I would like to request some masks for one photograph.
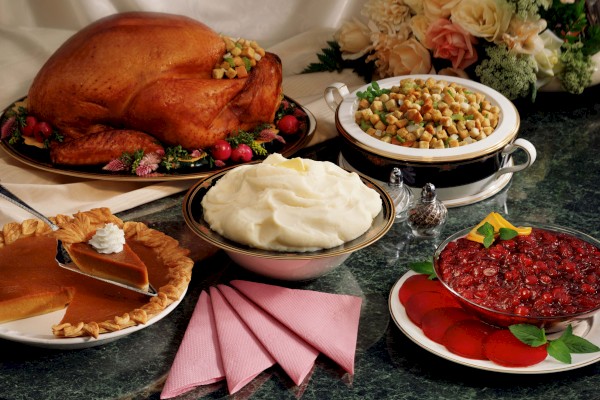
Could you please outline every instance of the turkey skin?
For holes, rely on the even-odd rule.
[[[135,150],[155,151],[163,146],[181,146],[188,150],[205,149],[237,130],[248,130],[262,123],[272,123],[282,97],[282,70],[280,58],[267,52],[249,72],[247,77],[230,79],[213,79],[212,74],[213,67],[222,61],[227,49],[223,38],[203,23],[183,16],[158,13],[140,12],[117,14],[101,19],[78,32],[63,44],[48,60],[35,77],[28,94],[29,113],[59,129],[64,138],[64,143],[52,142],[51,159],[56,164],[81,165],[100,164]],[[97,157],[90,154],[90,149],[97,149]]]

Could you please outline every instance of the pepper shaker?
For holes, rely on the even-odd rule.
[[[434,184],[428,183],[422,188],[420,200],[408,211],[408,224],[416,237],[425,238],[436,238],[441,232],[441,230],[447,219],[447,208],[437,197]]]
[[[403,176],[400,168],[394,167],[390,173],[389,179],[387,184],[386,189],[394,205],[396,213],[395,222],[401,222],[406,220],[408,215],[408,210],[412,202],[413,196],[411,190],[403,182]]]

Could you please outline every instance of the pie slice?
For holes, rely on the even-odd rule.
[[[54,233],[44,222],[33,220],[7,224],[0,231],[0,323],[50,312],[68,306],[61,321],[51,328],[54,335],[60,337],[97,336],[101,334],[145,323],[181,297],[189,284],[193,262],[188,256],[188,250],[181,248],[176,240],[139,222],[123,222],[103,207],[71,216],[59,215],[53,219],[62,229]],[[54,259],[57,238],[66,239],[73,243],[84,243],[72,239],[86,237],[93,227],[103,225],[109,222],[115,223],[123,228],[128,249],[146,266],[148,279],[158,290],[157,297],[151,297],[60,268]]]
[[[103,254],[98,252],[89,243],[73,243],[64,245],[72,260],[82,272],[95,276],[115,281],[147,291],[149,287],[148,272],[145,264],[136,254],[126,242],[123,246],[123,250],[119,253]]]

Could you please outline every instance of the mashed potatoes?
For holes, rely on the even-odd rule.
[[[334,247],[356,238],[368,230],[374,218],[382,210],[382,202],[378,193],[365,185],[357,174],[348,172],[331,163],[298,158],[288,159],[279,154],[272,154],[260,164],[240,166],[227,173],[207,192],[202,201],[205,220],[213,230],[233,241],[253,247],[268,250],[304,252]]]

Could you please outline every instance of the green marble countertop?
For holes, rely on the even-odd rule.
[[[445,360],[416,345],[397,328],[388,311],[388,296],[393,285],[407,270],[407,264],[430,257],[439,240],[418,240],[411,238],[405,225],[397,224],[384,238],[373,245],[352,255],[343,265],[328,275],[313,281],[301,283],[276,283],[298,288],[359,295],[364,299],[358,335],[354,377],[349,377],[324,356],[319,356],[308,382],[296,388],[281,369],[272,366],[231,398],[242,399],[476,399],[481,400],[510,398],[532,400],[563,399],[600,399],[600,363],[569,371],[542,375],[497,373],[471,368]],[[0,339],[0,399],[157,399],[201,290],[235,278],[271,282],[241,270],[219,251],[207,260],[196,263],[188,293],[182,302],[170,315],[149,327],[106,345],[79,350],[55,350],[32,347]],[[600,87],[596,86],[579,96],[556,93],[541,93],[534,104],[517,103],[522,118],[519,136],[530,140],[537,148],[538,158],[530,168],[514,175],[509,185],[492,197],[475,204],[451,209],[441,237],[474,224],[491,211],[501,212],[514,221],[546,222],[575,228],[600,238],[600,158],[597,153],[600,149]],[[119,214],[123,219],[141,221],[178,239],[194,253],[204,248],[184,223],[181,211],[182,193]],[[188,392],[180,399],[213,399],[228,398],[225,384],[217,383]],[[334,140],[321,146],[302,151],[302,156],[336,160],[338,143]]]

